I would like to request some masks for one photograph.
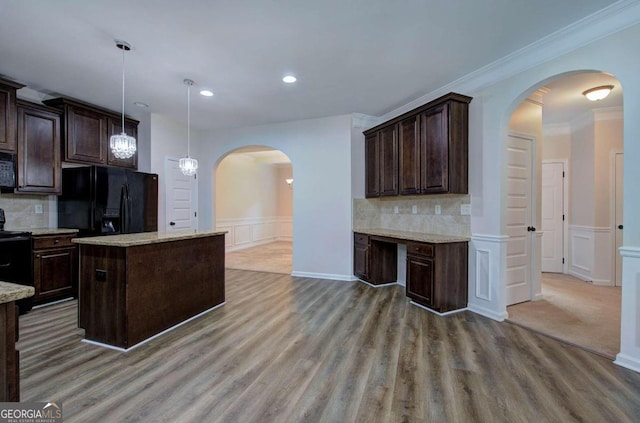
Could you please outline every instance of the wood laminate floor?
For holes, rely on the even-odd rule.
[[[633,422],[640,416],[640,374],[614,365],[609,360],[507,323],[501,323],[467,312],[441,318],[408,303],[401,285],[376,289],[360,283],[317,280],[270,273],[227,270],[227,305],[125,354],[82,342],[82,331],[75,327],[76,302],[67,302],[39,309],[20,317],[21,383],[22,400],[63,402],[65,422],[493,422]]]

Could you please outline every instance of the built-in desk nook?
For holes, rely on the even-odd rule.
[[[468,238],[464,237],[428,234],[380,229],[367,229],[354,232],[354,276],[373,285],[380,285],[397,282],[397,243],[406,244],[407,251],[406,266],[406,294],[413,302],[439,313],[445,313],[466,308],[467,304],[468,280]]]
[[[85,330],[85,339],[117,348],[128,349],[172,327],[224,303],[225,299],[224,242],[224,232],[191,232],[163,233],[156,232],[80,238],[72,240],[79,245],[80,274],[79,279],[79,326]]]

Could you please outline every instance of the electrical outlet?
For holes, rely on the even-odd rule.
[[[398,206],[394,206],[394,214],[398,214],[399,212],[399,208]]]
[[[436,215],[440,215],[441,213],[441,207],[438,203],[436,206],[435,204],[435,213]]]
[[[41,204],[36,204],[35,207],[35,213],[38,214],[42,214],[43,212],[43,205]]]
[[[471,215],[471,204],[461,204],[460,207],[460,214],[463,215]]]
[[[417,214],[417,205],[413,205],[412,208],[412,214]]]

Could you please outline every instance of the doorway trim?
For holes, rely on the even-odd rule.
[[[611,286],[618,287],[622,287],[622,276],[621,279],[621,285],[616,284],[617,279],[616,256],[621,253],[617,251],[616,242],[617,227],[616,224],[616,197],[615,199],[616,191],[616,156],[619,154],[623,156],[623,164],[624,162],[624,150],[612,150],[610,154],[610,193],[612,193],[612,197],[610,203],[610,215],[611,239],[612,246],[611,253],[612,254],[611,261]],[[624,203],[624,192],[623,194],[623,205]]]
[[[569,264],[569,250],[568,246],[569,244],[568,240],[569,235],[568,231],[569,223],[569,210],[568,206],[569,188],[569,174],[570,176],[568,159],[545,159],[540,162],[543,163],[562,163],[564,172],[563,183],[563,214],[565,218],[563,222],[563,256],[564,260],[562,268],[564,274],[568,274]]]

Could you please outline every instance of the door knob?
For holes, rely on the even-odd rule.
[[[618,224],[618,229],[622,230],[623,229],[623,225],[621,223],[619,226]]]
[[[170,226],[175,226],[176,223],[172,221],[170,222]]]

